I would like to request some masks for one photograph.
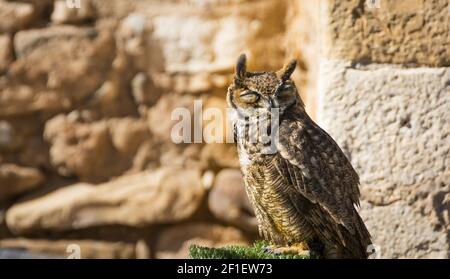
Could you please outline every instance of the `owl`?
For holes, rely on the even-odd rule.
[[[309,117],[295,85],[290,77],[296,66],[296,60],[292,61],[276,72],[246,72],[246,55],[241,55],[237,62],[233,83],[229,87],[227,93],[227,104],[237,113],[232,123],[247,194],[254,209],[258,224],[260,235],[272,243],[270,251],[281,252],[288,250],[309,251],[323,258],[367,258],[367,250],[371,242],[371,237],[356,209],[359,205],[359,177],[347,158],[334,140]],[[260,134],[268,135],[271,140],[265,142]],[[274,146],[273,151],[267,146]]]

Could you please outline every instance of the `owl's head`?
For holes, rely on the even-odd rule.
[[[298,94],[297,89],[294,83],[290,78],[296,67],[296,60],[291,61],[280,70],[276,72],[247,72],[246,67],[246,57],[243,53],[239,58],[236,65],[236,70],[233,83],[228,89],[227,100],[229,107],[239,111],[241,115],[247,116],[251,116],[255,113],[255,109],[264,109],[268,111],[276,108],[281,115],[291,107],[303,107],[303,103]]]

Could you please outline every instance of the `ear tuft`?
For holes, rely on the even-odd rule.
[[[246,56],[245,54],[241,54],[238,59],[236,66],[236,70],[235,77],[237,80],[241,80],[245,78],[246,74]]]
[[[296,67],[297,61],[294,59],[287,64],[278,72],[279,76],[283,82],[288,80],[294,71]]]

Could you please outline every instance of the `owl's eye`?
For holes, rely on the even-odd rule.
[[[259,100],[259,94],[256,93],[256,92],[249,90],[247,90],[240,94],[239,99],[240,97],[240,100],[246,103],[253,103]]]

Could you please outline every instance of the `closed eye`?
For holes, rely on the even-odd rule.
[[[255,92],[250,90],[247,90],[242,93],[241,93],[239,97],[241,101],[245,102],[246,103],[253,103],[259,100],[259,94]]]

